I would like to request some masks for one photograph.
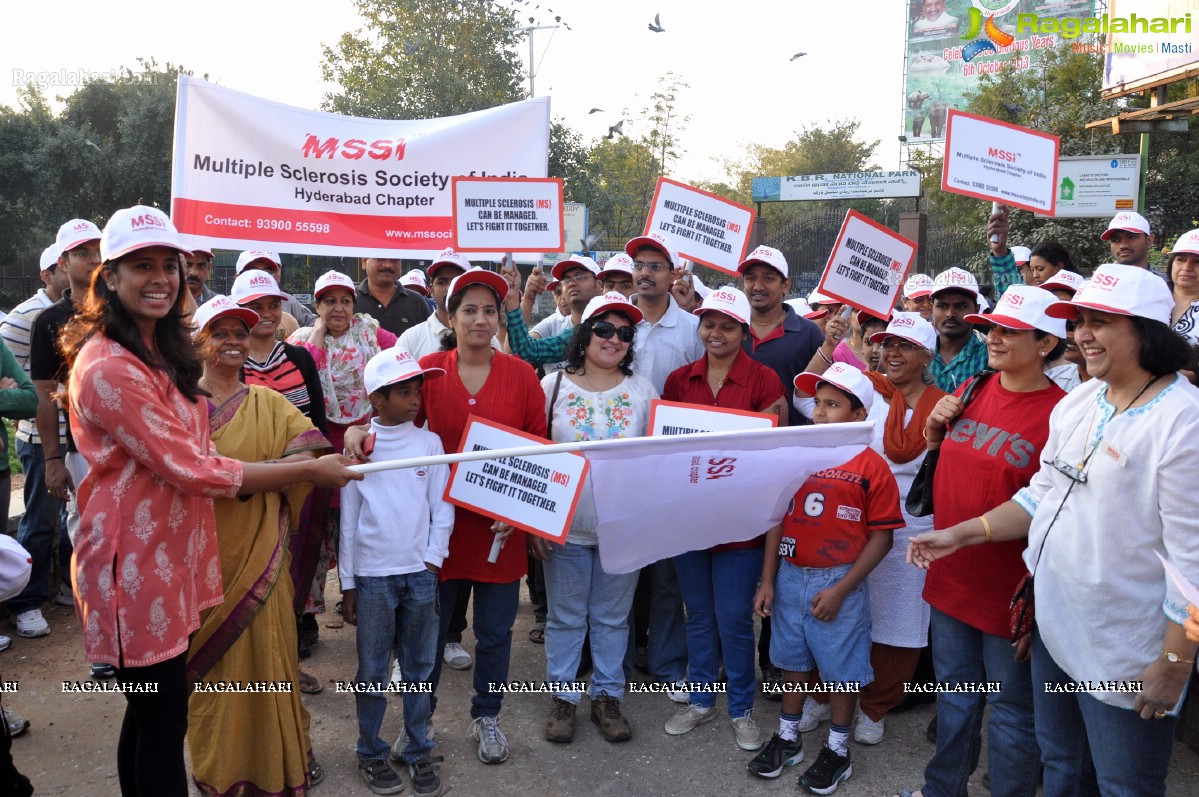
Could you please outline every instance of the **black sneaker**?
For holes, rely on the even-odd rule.
[[[359,773],[371,792],[376,794],[387,795],[399,793],[403,790],[403,783],[400,775],[394,771],[385,759],[359,763]]]
[[[815,763],[804,773],[798,778],[798,785],[807,788],[813,793],[823,795],[832,794],[842,782],[848,779],[852,774],[852,768],[848,748],[844,756],[840,755],[833,751],[826,745],[822,749]]]
[[[762,668],[763,694],[764,699],[773,702],[780,702],[782,699],[782,693],[781,684],[783,675],[781,670],[771,665],[768,665]]]
[[[94,663],[90,665],[90,674],[93,679],[100,680],[104,680],[112,678],[116,676],[116,670],[113,665],[104,663]]]
[[[442,792],[442,785],[436,768],[443,760],[442,756],[426,756],[413,763],[407,764],[414,795],[418,797],[438,797]]]
[[[770,779],[779,777],[785,767],[797,765],[803,761],[802,741],[798,737],[794,740],[784,740],[776,732],[760,752],[747,764],[747,768],[750,773],[758,777]]]

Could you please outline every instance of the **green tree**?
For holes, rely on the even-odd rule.
[[[322,76],[340,88],[326,95],[323,109],[337,113],[375,118],[414,119],[456,115],[517,101],[526,97],[522,65],[514,47],[523,39],[514,12],[490,2],[431,0],[355,0],[355,6],[365,22],[365,29],[343,34],[334,46],[323,46]]]

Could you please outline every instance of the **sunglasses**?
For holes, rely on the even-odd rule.
[[[618,327],[611,323],[606,321],[598,321],[593,326],[593,334],[604,340],[610,339],[615,335],[620,342],[626,343],[630,343],[634,340],[636,332],[634,328],[630,326],[626,326]]]

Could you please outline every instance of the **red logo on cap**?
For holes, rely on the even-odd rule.
[[[165,230],[166,226],[165,222],[157,216],[152,214],[144,214],[140,216],[136,216],[131,219],[131,230],[135,231],[145,228],[152,228]]]
[[[395,358],[397,363],[405,363],[413,360],[414,359],[410,352],[404,351],[396,352]]]
[[[1007,294],[1002,299],[1002,304],[1014,307],[1021,307],[1025,298],[1017,294]]]
[[[1118,283],[1120,278],[1111,274],[1096,274],[1092,277],[1091,284],[1110,288],[1114,288]]]
[[[909,327],[914,327],[915,323],[914,319],[905,317],[899,317],[892,322],[893,326],[898,328]]]
[[[72,228],[72,232],[80,232],[86,230],[90,228],[90,223],[85,221],[81,221]]]
[[[731,303],[736,302],[736,295],[729,291],[723,289],[715,291],[712,295],[714,299]]]

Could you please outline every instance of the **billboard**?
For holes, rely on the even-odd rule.
[[[1121,211],[1137,210],[1140,184],[1140,155],[1098,155],[1065,157],[1059,158],[1055,217],[1094,218],[1109,219]]]
[[[915,197],[920,195],[921,172],[914,170],[815,174],[779,177],[756,177],[752,179],[752,202],[766,202],[809,200]]]
[[[1103,97],[1113,98],[1154,86],[1199,75],[1199,54],[1194,30],[1199,32],[1199,18],[1192,24],[1192,11],[1199,11],[1199,2],[1190,0],[1109,0],[1109,12],[1104,20],[1107,37],[1099,47],[1104,56]]]
[[[903,134],[910,145],[943,140],[948,109],[964,108],[966,99],[974,90],[980,77],[1008,69],[1027,70],[1036,68],[1043,54],[1065,40],[1057,20],[1093,17],[1096,0],[907,0],[906,34],[907,38]],[[1040,25],[1029,24],[1033,15]],[[1018,28],[1017,22],[1022,16],[1025,23]],[[1056,32],[1046,32],[1045,28],[1054,28]]]

